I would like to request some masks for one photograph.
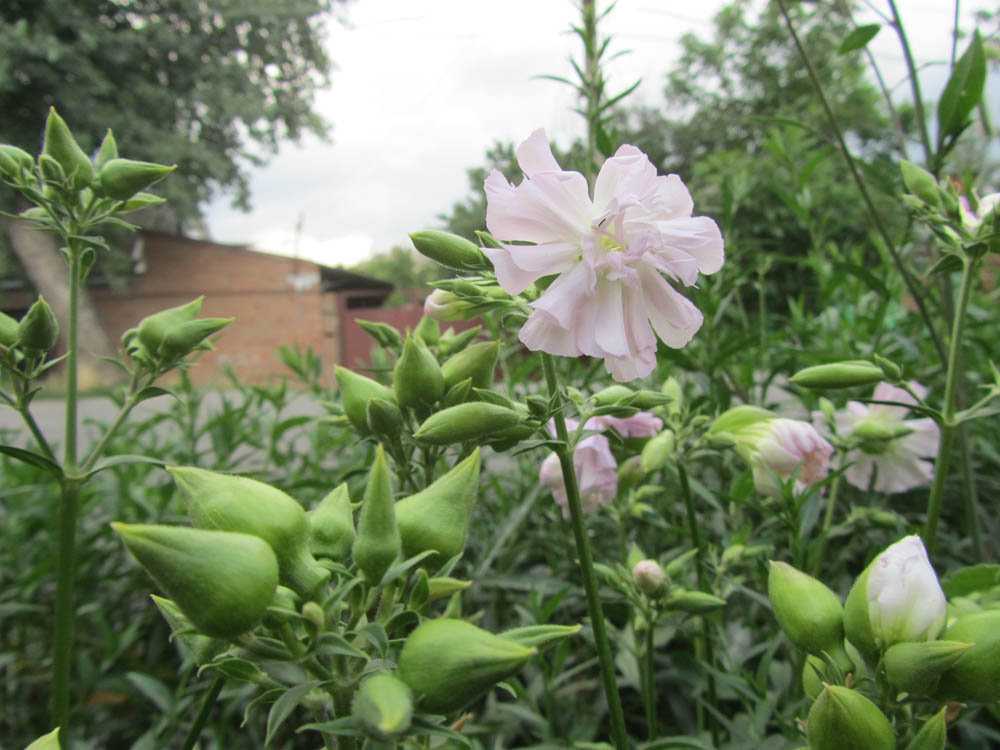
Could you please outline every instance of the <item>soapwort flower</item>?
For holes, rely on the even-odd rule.
[[[515,188],[495,169],[485,181],[488,229],[504,246],[484,249],[494,267],[500,285],[510,294],[519,294],[543,276],[558,276],[532,305],[534,309],[518,336],[527,348],[564,356],[584,355],[602,358],[615,381],[625,382],[648,375],[656,364],[657,335],[671,348],[682,348],[702,325],[702,314],[673,284],[694,285],[699,273],[712,274],[724,263],[723,238],[712,218],[691,216],[694,201],[677,175],[659,176],[647,156],[634,146],[624,145],[603,164],[595,182],[593,200],[583,175],[559,168],[543,130],[538,129],[518,147],[517,158],[526,178]]]
[[[930,563],[925,546],[919,536],[913,535],[904,538],[884,550],[872,564],[867,580],[866,596],[872,633],[877,643],[887,647],[895,643],[933,640],[940,634],[945,624],[947,613],[947,603],[936,574]]]

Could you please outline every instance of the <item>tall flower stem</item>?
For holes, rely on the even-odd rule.
[[[182,750],[192,750],[196,743],[211,713],[213,707],[226,682],[226,676],[220,672],[216,674],[203,698],[199,711],[183,742]]]
[[[960,425],[955,422],[956,400],[961,370],[961,349],[967,308],[978,262],[964,257],[959,295],[954,312],[951,337],[949,343],[945,391],[942,412],[940,443],[935,465],[935,473],[928,500],[926,523],[924,529],[923,540],[930,555],[934,552],[945,483],[947,478],[953,442]],[[974,517],[975,507],[966,507],[966,515]],[[966,494],[965,501],[968,506],[971,495]]]
[[[563,444],[555,451],[559,460],[565,487],[578,558],[602,675],[602,682],[608,706],[614,744],[617,750],[627,750],[629,744],[615,674],[615,668],[605,627],[604,619],[584,516],[567,428],[561,406],[563,398],[551,355],[543,352],[541,356],[552,407],[557,439]]]

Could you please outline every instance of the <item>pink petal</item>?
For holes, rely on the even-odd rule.
[[[614,156],[605,160],[595,181],[594,192],[594,204],[602,210],[606,209],[615,202],[621,202],[624,197],[639,198],[652,190],[656,179],[656,170],[644,153],[633,146],[625,145],[620,147]]]
[[[534,178],[538,173],[547,172],[557,172],[561,170],[553,155],[544,129],[537,129],[524,141],[520,145],[517,150],[517,157],[518,163],[525,175],[529,178]]]
[[[532,313],[519,332],[519,340],[531,351],[541,351],[560,356],[580,356],[582,353],[576,345],[572,331],[558,325],[554,318],[545,312],[540,310]]]
[[[649,321],[661,340],[672,348],[680,348],[690,341],[701,325],[703,320],[702,313],[691,302],[678,292],[657,272],[647,270],[642,275],[642,284],[646,299]]]
[[[500,174],[498,179],[493,172],[485,183],[487,199],[487,228],[499,241],[513,240],[538,243],[557,242],[578,242],[582,234],[589,231],[593,208],[588,195],[586,182],[581,174],[569,172],[545,172],[530,180],[526,180],[513,189]]]

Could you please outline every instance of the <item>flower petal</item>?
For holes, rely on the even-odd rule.
[[[657,271],[647,271],[641,275],[642,285],[646,300],[649,321],[659,338],[671,348],[680,348],[687,344],[700,327],[703,320],[701,312],[686,298],[674,289]]]
[[[554,157],[544,129],[537,129],[526,139],[520,144],[516,152],[518,163],[525,175],[529,178],[533,178],[543,172],[557,172],[562,171]]]

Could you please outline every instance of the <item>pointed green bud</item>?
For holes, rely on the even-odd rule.
[[[664,592],[665,573],[657,561],[649,559],[637,561],[632,567],[632,578],[639,590],[651,597],[657,597]]]
[[[895,740],[892,726],[876,705],[856,691],[841,686],[827,685],[812,706],[807,719],[807,736],[810,750],[895,750]]]
[[[390,470],[381,445],[377,449],[364,494],[358,521],[357,534],[352,547],[353,559],[369,583],[374,586],[380,582],[389,568],[401,553],[402,545],[396,519]]]
[[[428,587],[426,601],[429,602],[438,599],[451,596],[464,590],[470,587],[473,582],[449,577],[434,577],[428,579]]]
[[[730,409],[717,417],[712,423],[709,429],[709,436],[737,433],[753,425],[775,419],[775,414],[765,409],[748,405],[742,405]]]
[[[429,346],[437,344],[441,336],[440,326],[437,320],[429,316],[423,315],[413,333]]]
[[[41,154],[38,158],[38,164],[39,170],[45,183],[45,189],[44,193],[46,197],[51,198],[55,197],[57,193],[52,192],[53,186],[62,185],[66,182],[66,175],[62,167],[58,161],[52,157],[46,154]],[[38,208],[29,209],[32,213],[25,212],[22,216],[36,220],[41,220],[45,218],[44,209]]]
[[[439,555],[429,557],[429,564],[442,564],[464,550],[472,507],[478,495],[478,483],[480,468],[480,453],[477,447],[469,456],[422,491],[401,500],[395,506],[396,520],[401,540],[404,557],[409,558],[429,550],[435,550]]]
[[[960,618],[944,631],[941,638],[975,644],[959,658],[954,666],[943,675],[938,687],[937,695],[962,701],[972,700],[987,704],[1000,701],[1000,610],[993,609]]]
[[[615,384],[604,389],[593,395],[591,399],[594,404],[599,407],[607,406],[617,404],[624,401],[628,401],[635,393],[632,389],[620,384]]]
[[[697,548],[692,548],[669,561],[664,568],[668,579],[674,579],[680,576],[696,557],[698,552]]]
[[[168,202],[165,198],[148,193],[140,192],[135,195],[116,211],[118,215],[131,212],[152,206],[158,205]]]
[[[664,468],[674,455],[675,435],[672,430],[666,429],[647,441],[643,447],[640,460],[640,469],[646,474]]]
[[[176,165],[167,166],[146,162],[115,158],[108,161],[103,165],[99,173],[99,187],[95,186],[95,191],[117,200],[126,201],[165,177],[176,168]]]
[[[486,389],[492,385],[500,346],[498,341],[475,343],[449,358],[441,367],[446,387],[451,388],[467,378],[472,378],[472,387]]]
[[[204,297],[203,296],[183,305],[158,312],[143,319],[137,327],[139,340],[150,355],[156,355],[168,331],[180,324],[194,320],[200,311]]]
[[[370,399],[381,399],[396,403],[396,398],[392,390],[374,380],[361,375],[341,366],[336,366],[335,371],[335,378],[338,384],[344,411],[348,419],[357,431],[363,435],[371,434],[367,419],[367,404]]]
[[[57,343],[59,335],[59,327],[58,322],[51,308],[43,297],[39,296],[38,300],[31,306],[18,325],[17,341],[27,352],[38,353],[49,351]]]
[[[904,185],[907,191],[916,196],[925,203],[934,207],[940,207],[941,203],[938,185],[933,175],[919,166],[907,160],[901,160],[900,168]]]
[[[108,129],[99,149],[95,163],[96,168],[99,170],[109,161],[118,157],[118,150],[116,141],[111,130],[112,129]]]
[[[262,618],[278,584],[278,562],[270,546],[257,536],[226,531],[213,531],[182,527],[113,523],[112,527],[121,537],[129,551],[200,632],[215,638],[231,639],[253,628]]]
[[[402,346],[403,341],[402,337],[397,329],[385,323],[368,321],[358,319],[357,323],[364,330],[381,346],[394,352],[399,352]]]
[[[391,740],[408,730],[411,724],[413,709],[413,698],[411,689],[398,678],[386,672],[381,672],[372,675],[364,680],[355,694],[352,707],[352,715],[365,734],[373,739],[382,741]]]
[[[683,388],[675,378],[671,377],[666,380],[661,388],[661,392],[672,399],[667,405],[668,414],[672,416],[676,416],[680,414],[683,409]]]
[[[6,178],[15,179],[20,175],[21,169],[30,173],[33,169],[35,164],[34,158],[25,151],[17,147],[8,144],[4,144],[0,146],[0,160],[3,166],[0,166],[0,171]]]
[[[454,270],[477,271],[492,269],[492,265],[478,246],[463,237],[442,231],[425,230],[412,233],[409,236],[418,252],[443,266]]]
[[[16,180],[20,174],[20,168],[18,163],[4,147],[0,146],[0,177],[10,180]]]
[[[875,384],[883,381],[885,376],[881,368],[869,362],[861,360],[840,362],[809,367],[799,371],[790,378],[791,383],[807,388],[818,389],[836,389]]]
[[[783,562],[771,561],[768,585],[768,592],[775,615],[783,631],[795,645],[816,656],[843,649],[843,608],[837,596],[823,583]]]
[[[54,108],[51,108],[46,122],[42,153],[54,159],[59,164],[66,176],[71,178],[73,186],[76,190],[80,190],[89,185],[93,177],[93,166],[89,157],[77,143],[64,120],[57,114]]]
[[[209,663],[230,646],[229,642],[197,633],[194,626],[173,601],[153,594],[151,598],[171,629],[171,639],[176,638],[183,650],[189,653],[195,664],[201,666]]]
[[[905,750],[945,750],[947,743],[947,715],[948,707],[944,706],[937,713],[925,722],[919,731],[907,746]]]
[[[913,694],[927,695],[932,692],[942,674],[951,668],[961,659],[962,655],[972,647],[972,643],[944,640],[905,642],[894,644],[886,650],[883,662],[889,682],[899,689]]]
[[[430,445],[446,445],[468,441],[477,440],[520,424],[524,416],[517,411],[493,404],[482,402],[468,402],[436,412],[425,421],[413,435],[417,440]]]
[[[307,601],[302,605],[301,612],[304,619],[318,632],[322,632],[325,628],[327,618],[322,606],[314,601]]]
[[[39,737],[30,744],[25,750],[61,750],[60,729],[62,728],[58,727],[49,733]]]
[[[566,626],[550,624],[520,627],[499,633],[499,637],[512,641],[522,646],[544,650],[559,643],[576,634],[582,629],[581,625]]]
[[[426,711],[446,713],[456,710],[521,668],[537,652],[536,648],[523,646],[513,641],[490,633],[462,620],[452,619],[426,620],[410,634],[403,647],[398,660],[398,675],[418,696],[419,705]]]
[[[366,407],[366,422],[371,432],[381,439],[397,439],[403,427],[403,416],[401,411],[394,401],[378,398],[370,398]]]
[[[167,467],[187,498],[188,512],[196,528],[245,533],[260,537],[273,549],[279,564],[281,582],[306,598],[313,596],[329,579],[330,573],[319,565],[309,551],[309,527],[305,511],[299,503],[284,492],[267,484],[249,478],[219,473],[193,467]]]
[[[675,589],[666,600],[666,604],[669,609],[685,612],[691,614],[704,614],[715,611],[725,606],[726,600],[708,593],[699,591],[690,591],[682,589]]]
[[[400,405],[409,407],[428,406],[436,402],[444,395],[445,389],[444,377],[436,360],[423,342],[407,334],[401,355],[395,366],[393,376],[393,387]]]
[[[180,360],[191,352],[210,336],[223,329],[232,322],[235,318],[199,318],[175,325],[168,330],[164,336],[157,353],[163,359],[171,362]]]
[[[468,400],[469,396],[472,391],[472,378],[466,378],[448,389],[445,394],[440,403],[440,409],[444,409],[464,403]]]
[[[886,380],[893,382],[898,382],[902,380],[902,370],[900,366],[894,362],[875,353],[873,356],[874,363],[881,369]]]
[[[477,337],[482,328],[481,326],[476,326],[453,336],[442,335],[438,348],[442,356],[446,356],[460,351],[464,348]]]
[[[802,673],[802,679],[803,691],[810,700],[814,700],[819,696],[823,689],[823,684],[826,667],[826,663],[819,657],[808,654],[804,663]]]
[[[0,313],[0,346],[7,348],[11,348],[18,339],[19,331],[19,325],[17,320],[1,312]]]
[[[850,435],[851,439],[861,442],[873,443],[890,441],[903,437],[914,432],[912,428],[908,427],[901,423],[888,423],[881,418],[864,420],[855,426],[851,431]]]
[[[345,559],[355,539],[355,530],[351,502],[347,484],[343,483],[332,491],[307,515],[310,529],[310,550],[315,557],[339,561]]]

